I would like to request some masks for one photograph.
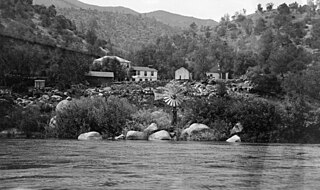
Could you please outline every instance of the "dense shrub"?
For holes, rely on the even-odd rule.
[[[95,131],[99,132],[108,137],[112,137],[113,138],[117,135],[121,133],[125,126],[127,120],[134,111],[134,107],[125,99],[121,99],[113,96],[111,96],[106,100],[103,98],[98,97],[92,98],[82,98],[77,100],[73,100],[63,111],[57,113],[57,127],[51,131],[55,137],[62,138],[75,138],[82,133],[91,131]]]
[[[32,135],[39,134],[37,137],[43,137],[44,132],[45,128],[48,124],[51,117],[51,113],[46,113],[42,111],[40,107],[34,104],[35,105],[27,106],[26,108],[18,107],[12,112],[11,112],[9,116],[10,122],[12,125],[12,127],[14,127],[23,132],[26,136],[27,137],[32,137]]]
[[[208,99],[202,98],[191,101],[187,107],[193,108],[186,110],[186,114],[182,122],[185,123],[201,123],[208,126],[215,131],[216,138],[220,140],[225,139],[229,134],[230,129],[238,122],[242,123],[244,127],[243,139],[248,142],[269,142],[272,138],[271,134],[281,123],[281,115],[275,105],[265,100],[249,98],[212,97]]]
[[[142,131],[152,123],[156,123],[159,129],[163,129],[166,130],[170,129],[171,125],[171,118],[170,114],[162,110],[158,110],[154,111],[151,109],[142,109],[132,115],[132,121],[130,121],[128,126],[128,130],[133,130]]]
[[[318,143],[320,142],[319,138],[320,134],[320,114],[319,109],[315,109],[310,106],[304,98],[300,97],[294,97],[288,98],[283,102],[282,112],[283,114],[281,116],[284,124],[283,127],[277,130],[277,137],[279,142],[294,143]]]

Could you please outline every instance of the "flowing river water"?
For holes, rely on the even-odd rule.
[[[276,144],[252,144],[240,143],[232,144],[212,142],[176,142],[124,141],[115,142],[111,141],[104,141],[88,142],[72,140],[36,140],[14,139],[1,139],[0,144],[0,189],[53,189],[57,190],[74,189],[174,189],[186,190],[193,189],[320,189],[320,145]]]

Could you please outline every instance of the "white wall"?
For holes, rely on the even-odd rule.
[[[139,75],[136,75],[134,78],[134,81],[138,81],[136,82],[140,81],[141,78],[143,82],[144,81],[150,81],[150,78],[152,81],[156,81],[157,79],[157,73],[158,75],[157,71],[154,71],[153,74],[153,76],[151,76],[152,71],[151,73],[151,71],[140,71]],[[147,72],[147,74],[145,77],[145,72]],[[137,70],[136,73],[137,74]]]
[[[177,80],[181,80],[179,79],[183,80],[185,79],[189,80],[190,79],[190,75],[189,71],[188,71],[185,69],[180,69],[176,71],[175,74],[175,79]]]
[[[220,79],[220,74],[218,73],[206,73],[207,77],[209,78]]]

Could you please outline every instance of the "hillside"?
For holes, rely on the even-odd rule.
[[[67,18],[74,21],[78,29],[84,33],[90,28],[94,28],[99,38],[109,41],[117,47],[126,52],[133,51],[139,49],[144,45],[155,42],[158,37],[166,35],[170,36],[181,31],[153,19],[140,16],[136,16],[131,14],[125,14],[110,12],[102,12],[90,10],[70,8],[64,8],[62,9],[58,9],[58,13],[63,15]],[[93,23],[95,27],[90,27]]]
[[[199,26],[209,26],[214,27],[219,24],[215,21],[210,19],[200,19],[192,17],[184,16],[168,12],[159,10],[160,11],[156,11],[148,13],[143,14],[144,16],[156,19],[156,20],[164,23],[169,25],[173,27],[178,27],[184,29],[184,28],[188,28],[190,25],[190,24],[194,23]]]
[[[15,4],[5,3],[1,4],[0,9],[0,35],[14,38],[27,41],[34,43],[42,44],[46,46],[59,47],[71,50],[75,50],[81,52],[87,52],[88,50],[87,46],[88,46],[87,42],[83,38],[79,36],[75,26],[71,21],[67,19],[63,16],[57,16],[55,8],[48,8],[40,6],[36,6],[30,5],[25,2],[20,3],[22,4]]]
[[[34,4],[44,5],[46,6],[55,5],[55,7],[60,9],[69,8],[79,9],[94,10],[117,13],[126,14],[131,14],[136,16],[143,15],[144,17],[153,18],[158,21],[168,25],[172,27],[175,27],[183,29],[188,28],[193,22],[200,26],[210,26],[212,27],[217,25],[216,21],[209,19],[200,19],[192,17],[180,15],[160,10],[148,13],[139,13],[131,9],[124,7],[119,6],[117,7],[104,7],[93,5],[87,4],[77,0],[34,0]]]
[[[235,15],[232,19],[228,18],[221,22],[219,24],[216,28],[217,35],[235,49],[243,51],[252,51],[256,53],[260,51],[259,42],[261,38],[270,30],[274,35],[278,33],[285,34],[291,42],[298,47],[302,47],[306,50],[312,53],[318,46],[312,38],[311,30],[314,24],[320,19],[320,15],[317,13],[313,13],[306,6],[302,6],[295,8],[289,8],[287,5],[283,4],[284,8],[280,6],[276,9],[261,11],[256,11],[255,13],[248,15]],[[286,13],[282,13],[284,10],[288,11]]]
[[[77,0],[34,0],[33,3],[35,4],[49,6],[53,5],[57,8],[65,8],[88,9],[101,11],[114,12],[118,13],[127,14],[139,15],[139,13],[128,8],[122,7],[121,6],[115,7],[104,7],[87,4]]]

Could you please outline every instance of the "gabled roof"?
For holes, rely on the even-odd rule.
[[[93,61],[101,61],[108,58],[111,59],[115,59],[121,63],[132,63],[129,61],[124,59],[117,56],[106,56],[99,58]]]
[[[157,72],[157,70],[152,68],[146,67],[141,67],[136,66],[132,67],[133,70],[140,71],[153,71]]]
[[[110,78],[114,78],[114,73],[112,72],[104,72],[92,71],[88,71],[90,72],[86,74],[86,76],[99,77]]]
[[[176,72],[182,70],[188,71],[189,73],[189,70],[183,67],[182,67],[178,69],[177,68]]]

